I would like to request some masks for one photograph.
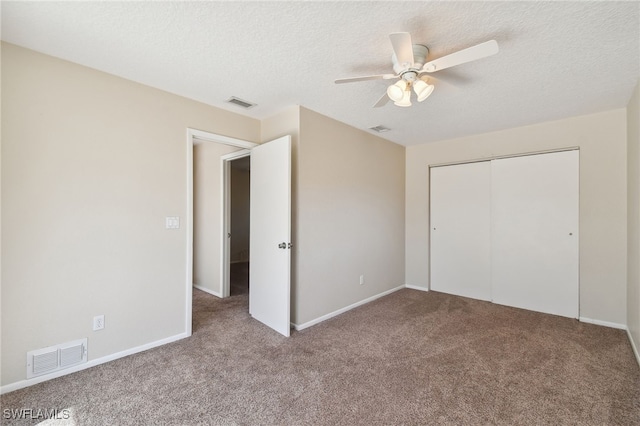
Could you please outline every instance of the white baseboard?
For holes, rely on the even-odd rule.
[[[219,298],[222,298],[222,295],[218,292],[216,292],[210,289],[194,284],[193,283],[193,287],[197,289],[207,293],[215,296]]]
[[[60,377],[83,370],[102,364],[127,356],[141,352],[179,340],[190,337],[189,333],[182,333],[173,336],[132,348],[96,359],[91,360],[85,363],[49,374],[13,383],[0,387],[0,395]]]
[[[406,284],[405,283],[405,288],[411,289],[428,292],[429,290],[430,289],[422,287]]]
[[[634,353],[637,361],[640,367],[640,353],[638,349],[638,347],[631,334],[631,333],[627,327],[627,335]]]
[[[392,293],[401,289],[405,288],[405,285],[401,285],[401,286],[391,289],[373,296],[340,309],[307,322],[302,324],[291,324],[295,330],[299,331],[307,328],[355,308]]]
[[[627,326],[624,324],[622,324],[610,322],[583,317],[579,317],[579,321],[581,322],[593,324],[607,327],[625,330],[627,330]]]

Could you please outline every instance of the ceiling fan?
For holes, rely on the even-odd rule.
[[[411,106],[411,88],[415,92],[418,102],[424,101],[434,91],[434,86],[428,82],[427,74],[483,58],[498,53],[498,43],[494,40],[487,41],[428,62],[425,62],[429,52],[426,46],[412,43],[410,34],[406,32],[398,32],[389,35],[393,50],[392,59],[394,74],[383,74],[339,79],[335,80],[336,84],[379,79],[400,79],[388,87],[386,92],[373,107],[381,107],[391,100],[398,106],[405,107]]]

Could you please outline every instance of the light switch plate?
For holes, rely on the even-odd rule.
[[[178,217],[166,217],[166,221],[165,223],[166,229],[179,229],[180,227],[180,218]]]

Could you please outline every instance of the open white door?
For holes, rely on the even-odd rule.
[[[250,275],[249,312],[256,319],[285,336],[290,336],[290,273],[291,243],[291,139],[289,135],[253,148],[251,152],[250,205]]]

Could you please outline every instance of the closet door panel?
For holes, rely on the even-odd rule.
[[[578,226],[579,162],[578,151],[563,152],[502,159],[492,161],[491,195],[492,205],[491,224],[492,228],[491,239],[492,253],[491,260],[493,302],[501,304],[574,318],[578,318]]]
[[[430,286],[432,290],[483,300],[491,300],[490,223],[490,161],[430,168],[430,237],[431,241],[430,262]]]

